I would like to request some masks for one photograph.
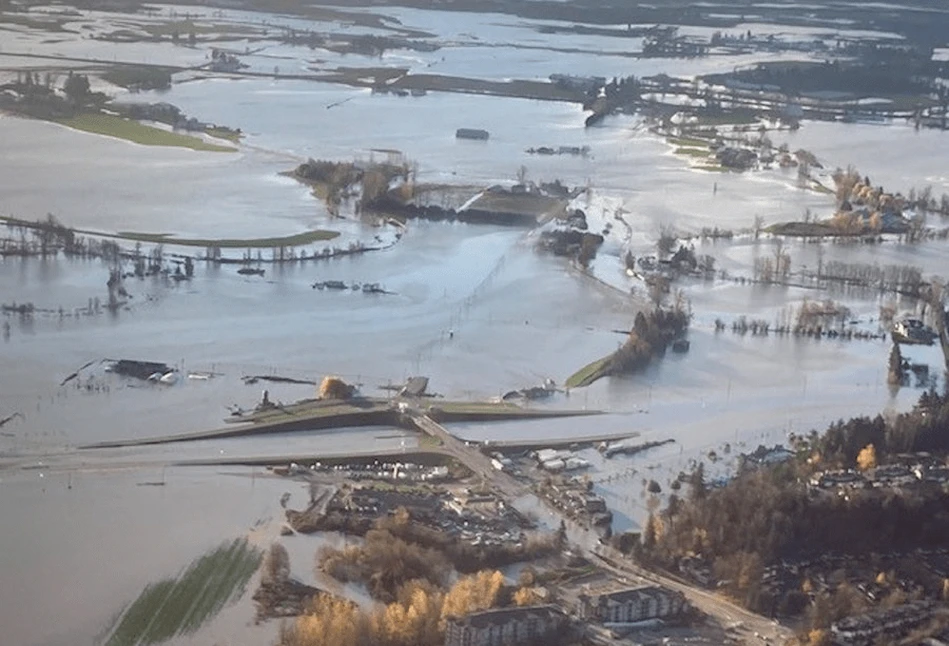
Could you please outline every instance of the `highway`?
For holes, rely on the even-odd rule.
[[[494,468],[491,459],[474,446],[470,446],[456,437],[426,414],[410,408],[404,411],[416,428],[440,441],[444,451],[466,466],[474,473],[482,477],[509,501],[519,498],[529,493],[529,489],[508,474]]]
[[[694,607],[719,621],[723,627],[735,626],[735,633],[749,643],[782,643],[794,636],[792,631],[772,620],[747,610],[716,593],[696,587],[676,578],[650,571],[636,565],[615,549],[600,543],[596,533],[566,518],[556,509],[548,504],[548,508],[566,523],[569,540],[579,548],[589,560],[622,579],[633,579],[645,583],[650,583],[681,592]],[[407,406],[403,412],[419,430],[441,441],[444,451],[479,475],[513,506],[515,500],[531,493],[530,489],[507,473],[494,469],[491,459],[475,446],[471,446],[460,440],[426,414]]]

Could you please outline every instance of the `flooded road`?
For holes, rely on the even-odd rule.
[[[806,209],[830,216],[833,198],[797,187],[793,169],[724,174],[695,170],[638,117],[617,115],[590,129],[578,104],[432,92],[418,98],[372,94],[369,90],[300,80],[200,78],[190,73],[166,92],[141,92],[128,100],[170,102],[202,120],[243,129],[240,152],[228,154],[142,146],[0,114],[0,214],[36,220],[52,213],[66,225],[103,232],[167,233],[196,238],[282,237],[320,228],[341,232],[338,245],[392,233],[355,220],[333,218],[308,188],[280,175],[308,158],[353,161],[397,151],[419,166],[418,181],[483,186],[512,182],[523,164],[528,178],[590,188],[578,202],[598,228],[622,211],[628,232],[609,235],[589,274],[533,250],[536,233],[501,227],[412,221],[398,243],[386,250],[331,260],[267,266],[264,277],[241,277],[234,266],[197,263],[194,280],[127,279],[130,303],[114,313],[84,314],[90,300],[106,301],[109,265],[96,260],[0,257],[0,302],[33,303],[42,310],[31,317],[0,315],[9,328],[0,339],[0,417],[19,412],[0,437],[0,578],[20,584],[0,587],[0,621],[11,644],[96,644],[112,618],[150,582],[173,575],[220,542],[244,536],[264,547],[279,531],[281,493],[292,492],[292,505],[305,505],[303,487],[246,469],[169,466],[201,460],[413,449],[418,437],[399,429],[347,429],[82,452],[83,443],[220,428],[232,407],[255,407],[265,387],[276,402],[314,396],[313,385],[243,384],[241,376],[275,374],[318,382],[326,374],[338,375],[370,394],[417,373],[431,377],[431,388],[446,397],[484,399],[553,379],[560,383],[581,366],[616,349],[647,299],[643,283],[626,275],[623,255],[653,255],[661,226],[695,234],[705,226],[747,231],[759,215],[767,224],[800,218]],[[675,443],[632,457],[606,459],[589,449],[590,475],[615,512],[617,531],[637,527],[648,509],[643,480],[656,479],[664,489],[679,472],[716,454],[710,473],[727,475],[737,454],[850,416],[907,409],[927,384],[912,383],[892,392],[884,382],[889,342],[761,337],[715,331],[715,319],[758,318],[777,323],[808,299],[835,297],[850,308],[855,327],[879,332],[880,305],[913,306],[880,294],[833,294],[796,287],[765,286],[718,278],[680,283],[693,312],[689,354],[669,354],[639,375],[615,378],[532,405],[604,410],[604,416],[453,427],[464,439],[538,439],[609,433],[638,433],[642,441],[674,439]],[[324,71],[340,65],[402,66],[421,72],[489,79],[546,79],[550,74],[643,75],[658,73],[691,76],[759,61],[761,57],[719,56],[706,59],[637,59],[624,55],[642,43],[627,37],[540,34],[544,22],[500,16],[385,9],[406,27],[432,32],[444,47],[436,52],[389,52],[380,59],[265,42],[235,41],[234,48],[263,48],[245,57],[252,71]],[[774,142],[813,151],[828,169],[853,164],[889,189],[932,186],[937,194],[949,188],[944,169],[949,134],[906,127],[807,123],[797,133],[775,133]],[[4,50],[190,66],[206,63],[208,50],[161,43],[112,43],[64,36],[54,44],[25,28],[4,32]],[[946,272],[945,241],[910,244],[893,238],[879,245],[786,243],[795,273],[828,257],[850,263],[916,265],[927,276]],[[274,626],[251,627],[252,608],[246,595],[185,643],[269,643]],[[713,255],[729,276],[750,278],[757,259],[773,254],[775,241],[745,233],[730,241],[695,242],[696,253]],[[123,378],[103,370],[105,359],[141,359],[219,375],[165,386]],[[227,11],[215,20],[372,32],[376,28]],[[312,283],[329,280],[382,284],[392,295],[313,290]],[[139,19],[94,12],[76,22],[103,32]],[[590,146],[589,157],[529,155],[525,149],[541,146]],[[906,357],[931,366],[936,385],[942,383],[938,348],[911,348]],[[293,548],[294,571],[310,581],[314,544]],[[458,141],[453,134],[461,126],[489,130],[488,142]],[[0,53],[0,64],[17,68],[30,60]],[[62,387],[61,382],[87,361],[94,365]]]

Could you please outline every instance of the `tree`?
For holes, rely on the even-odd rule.
[[[667,255],[672,253],[677,241],[677,236],[672,226],[667,224],[662,224],[660,227],[660,233],[659,238],[657,241],[657,249],[660,254]]]
[[[448,617],[465,615],[476,611],[488,609],[496,605],[498,597],[504,583],[504,576],[498,571],[483,571],[475,575],[463,578],[446,594],[441,613],[443,623]]]
[[[857,457],[857,466],[862,471],[866,471],[875,468],[877,464],[876,450],[873,444],[869,444],[861,450]]]
[[[898,342],[894,344],[890,354],[888,362],[888,383],[891,385],[897,385],[901,384],[903,376],[903,360]]]
[[[700,500],[704,498],[708,491],[705,483],[704,468],[704,463],[700,462],[692,473],[689,478],[689,482],[692,500]]]
[[[275,584],[285,581],[289,578],[291,570],[289,556],[288,552],[284,545],[275,542],[271,545],[269,550],[264,557],[262,569],[262,580],[270,583]]]
[[[540,601],[539,597],[532,587],[522,587],[515,592],[513,596],[513,601],[516,606],[527,606],[534,605]]]
[[[650,298],[656,308],[658,310],[661,306],[665,295],[669,290],[670,283],[669,279],[661,275],[655,275],[649,283],[649,292]]]
[[[90,93],[90,85],[87,75],[74,74],[71,70],[64,84],[63,90],[66,96],[74,105],[81,106]]]
[[[372,168],[365,173],[362,179],[362,190],[361,205],[364,207],[370,207],[382,201],[387,195],[389,188],[389,182],[388,178],[383,170],[379,168]]]

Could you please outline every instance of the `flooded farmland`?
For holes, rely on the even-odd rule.
[[[761,62],[821,60],[822,54],[789,51],[723,52],[707,57],[639,56],[644,38],[622,35],[556,33],[573,23],[512,16],[387,7],[352,10],[367,21],[158,5],[150,15],[79,9],[54,30],[0,20],[0,84],[27,72],[64,74],[69,67],[96,75],[115,63],[169,66],[176,69],[170,89],[130,91],[102,81],[93,85],[124,102],[171,103],[190,117],[242,131],[232,154],[138,144],[0,110],[0,215],[34,222],[48,216],[90,238],[116,241],[127,253],[117,258],[0,254],[0,419],[17,413],[0,435],[0,578],[0,623],[11,644],[272,643],[276,624],[254,625],[248,588],[261,552],[280,530],[282,493],[304,500],[306,487],[253,468],[209,463],[406,451],[421,447],[420,434],[399,428],[315,430],[155,446],[88,450],[82,445],[221,428],[236,410],[252,410],[265,396],[281,404],[314,397],[322,377],[335,374],[371,396],[416,374],[429,376],[432,390],[447,399],[483,401],[551,380],[561,385],[581,366],[617,350],[639,312],[653,307],[651,289],[625,259],[651,257],[664,232],[716,262],[711,275],[681,277],[663,299],[685,298],[691,315],[687,354],[667,353],[636,374],[613,376],[527,406],[604,411],[592,417],[452,425],[450,431],[469,441],[546,440],[628,432],[674,443],[634,456],[606,459],[586,448],[591,478],[615,514],[617,532],[640,527],[647,513],[644,479],[667,483],[715,450],[723,476],[740,452],[778,443],[841,418],[909,409],[926,388],[943,388],[945,360],[938,345],[906,347],[904,357],[928,371],[896,388],[887,385],[890,323],[881,320],[882,309],[921,315],[919,299],[873,289],[836,290],[804,281],[820,263],[917,267],[926,281],[946,275],[946,218],[928,216],[932,237],[917,242],[889,233],[871,243],[777,238],[754,228],[835,212],[832,170],[852,165],[888,190],[949,192],[947,132],[891,122],[868,124],[805,120],[797,130],[768,130],[774,145],[809,150],[823,167],[813,172],[826,191],[803,188],[796,169],[770,165],[741,173],[698,167],[646,115],[616,113],[590,128],[581,103],[457,91],[377,92],[361,80],[382,69],[500,83],[516,80],[548,84],[549,76],[646,77],[661,74],[691,79]],[[477,188],[553,181],[583,190],[569,202],[604,240],[590,266],[536,251],[539,230],[489,224],[359,217],[351,203],[335,218],[328,199],[286,174],[308,159],[365,164],[392,156],[414,167],[413,184]],[[224,560],[225,545],[237,554],[232,578],[220,581],[220,598],[194,615],[151,626],[147,606],[202,568],[202,556]],[[741,318],[782,325],[810,302],[829,300],[846,310],[838,325],[873,338],[739,334],[731,326]],[[391,49],[379,55],[289,43],[288,30],[392,36],[397,25],[437,48]],[[180,280],[169,272],[123,278],[123,304],[109,308],[111,269],[132,274],[131,253],[149,254],[158,246],[169,264],[195,257],[193,275]],[[318,230],[340,235],[294,247],[295,254],[378,246],[364,253],[286,262],[254,240],[298,236]],[[804,39],[890,38],[890,34],[759,24],[750,16],[740,29]],[[127,37],[190,13],[205,28],[192,45]],[[182,377],[173,385],[125,377],[106,369],[119,358],[165,363]],[[754,272],[777,248],[791,259],[785,284],[761,282]],[[236,54],[246,67],[217,73],[205,66],[217,46]],[[225,251],[232,263],[215,262],[208,249],[224,239],[249,242]],[[326,282],[382,286],[384,292],[315,289]],[[588,148],[588,154],[531,155],[540,146]],[[5,221],[0,234],[16,246],[28,234]],[[458,128],[484,129],[487,141],[458,139]],[[246,380],[253,375],[290,377],[304,384]],[[720,240],[698,237],[712,227],[734,233]],[[337,83],[310,77],[349,69]],[[685,34],[710,38],[711,31],[693,25]]]

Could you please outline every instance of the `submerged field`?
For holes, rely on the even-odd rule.
[[[122,613],[114,626],[110,628],[103,646],[144,646],[164,642],[179,636],[193,634],[227,604],[244,593],[245,586],[260,564],[261,552],[248,544],[247,539],[237,539],[230,543],[225,543],[194,561],[178,576],[149,584],[142,592]]]
[[[518,17],[386,7],[367,12],[308,7],[309,17],[197,8],[189,19],[101,12],[49,23],[17,17],[0,58],[11,70],[36,61],[13,53],[39,53],[45,66],[86,58],[187,68],[167,92],[139,91],[135,101],[174,103],[189,115],[241,129],[240,155],[203,155],[237,148],[113,117],[79,117],[58,127],[42,122],[0,117],[0,213],[33,222],[52,214],[81,233],[119,240],[123,249],[177,247],[170,263],[212,246],[233,250],[303,246],[338,239],[340,248],[364,242],[380,251],[318,261],[275,263],[265,277],[240,275],[235,266],[196,261],[193,280],[177,282],[162,274],[122,279],[129,298],[108,309],[110,269],[130,273],[129,259],[0,256],[2,304],[35,303],[36,314],[0,313],[0,419],[18,411],[0,436],[1,579],[24,583],[0,588],[0,622],[13,642],[71,646],[101,635],[109,646],[179,641],[191,643],[271,643],[274,625],[254,628],[243,590],[259,561],[257,541],[231,540],[259,523],[276,535],[280,495],[292,492],[296,508],[306,505],[304,487],[224,464],[261,464],[292,456],[338,456],[353,452],[397,455],[438,448],[433,440],[397,428],[323,429],[155,446],[76,451],[75,446],[219,429],[235,410],[252,411],[266,396],[284,410],[269,417],[304,418],[289,402],[312,397],[323,375],[339,376],[381,402],[410,375],[431,377],[431,406],[456,419],[481,419],[497,411],[517,419],[501,423],[445,422],[462,439],[542,443],[590,435],[642,436],[643,442],[672,442],[639,455],[608,458],[587,448],[592,483],[616,513],[616,530],[636,529],[648,512],[646,478],[666,484],[699,460],[723,475],[740,453],[849,416],[905,409],[931,383],[942,384],[938,347],[907,348],[905,357],[931,374],[892,390],[885,384],[889,341],[805,338],[733,332],[731,322],[792,320],[808,301],[834,299],[851,314],[841,325],[880,334],[881,308],[911,311],[916,303],[891,295],[755,282],[754,268],[784,250],[796,275],[831,259],[857,264],[915,265],[927,276],[945,271],[945,241],[836,244],[770,238],[766,226],[831,213],[834,197],[799,186],[794,168],[722,173],[705,136],[661,136],[641,115],[617,114],[588,129],[580,103],[496,96],[519,93],[546,99],[571,98],[545,81],[551,74],[606,75],[697,74],[756,63],[757,53],[693,58],[633,58],[628,36],[552,33],[548,22]],[[391,157],[407,162],[420,186],[455,186],[440,206],[455,209],[478,192],[456,188],[550,182],[588,189],[571,203],[606,240],[587,270],[533,250],[538,233],[490,225],[411,221],[396,234],[356,214],[353,194],[343,217],[333,217],[307,187],[279,174],[309,158],[364,163]],[[827,168],[852,164],[895,191],[932,184],[937,194],[949,190],[945,171],[947,134],[908,126],[805,122],[799,131],[773,133],[774,143],[812,150]],[[674,283],[666,303],[681,289],[693,312],[687,354],[668,353],[637,374],[595,380],[651,297],[642,280],[627,272],[626,258],[656,255],[656,240],[668,227],[716,263],[713,275]],[[385,34],[438,41],[438,51],[388,49],[384,55],[339,52],[282,41],[290,31]],[[161,361],[180,370],[174,386],[126,378],[92,367],[66,383],[77,367],[106,358]],[[480,403],[551,380],[561,389],[544,400],[522,402],[533,421],[506,404]],[[241,79],[201,69],[217,47],[235,52],[253,76]],[[369,69],[383,77],[410,69],[399,93],[372,93]],[[386,293],[311,288],[325,281],[382,285]],[[537,146],[589,147],[590,155],[530,155]],[[756,125],[754,118],[706,117],[697,127]],[[58,30],[74,21],[102,38],[76,38]],[[546,414],[565,409],[608,412],[601,416],[552,418]],[[488,141],[457,140],[458,128],[486,129]],[[303,384],[243,380],[250,375],[292,377]],[[703,228],[731,230],[733,238],[700,239]],[[298,77],[335,73],[340,83],[320,83]]]

